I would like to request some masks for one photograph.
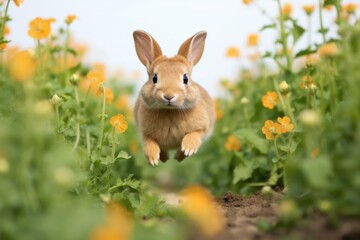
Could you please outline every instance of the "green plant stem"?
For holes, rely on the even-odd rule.
[[[105,114],[105,106],[106,100],[105,91],[105,87],[102,85],[103,94],[102,105],[101,123],[100,130],[99,147],[101,149],[102,147],[104,131]]]
[[[248,110],[247,106],[244,106],[243,109],[244,114],[246,121],[247,127],[250,128],[251,127],[250,118],[249,120]]]
[[[323,18],[322,14],[323,6],[322,0],[318,0],[319,10],[319,14],[320,26],[320,30],[322,35],[323,43],[327,42],[326,41],[326,36],[325,29],[323,23]]]
[[[287,111],[291,119],[292,123],[293,123],[295,128],[297,128],[297,124],[296,119],[293,113],[291,105],[289,98],[290,98],[288,94],[286,97],[285,95],[285,102],[287,109]]]
[[[79,118],[79,114],[78,112],[80,108],[80,104],[78,90],[76,86],[74,86],[74,90],[75,100],[78,107],[76,117],[76,138],[72,151],[75,151],[78,146],[80,139],[80,127]]]
[[[115,149],[116,144],[115,135],[115,127],[113,127],[112,132],[112,159],[114,163],[115,161],[115,153],[116,147]]]
[[[64,52],[64,58],[63,62],[64,62],[65,75],[65,79],[63,83],[63,86],[67,86],[66,85],[69,79],[69,70],[67,66],[68,62],[67,56],[69,45],[69,25],[67,25],[66,28],[65,35]]]
[[[57,103],[55,106],[55,111],[56,117],[57,125],[58,129],[60,125],[60,117],[59,110],[59,106]]]
[[[280,155],[278,151],[277,142],[277,137],[275,136],[274,140],[274,144],[276,155],[280,160]]]
[[[280,19],[279,18],[280,29],[281,43],[282,41],[283,48],[287,63],[287,70],[290,72],[292,72],[292,64],[290,56],[289,57],[288,47],[286,35],[284,23],[284,16],[283,14],[280,0],[277,0],[278,3]]]
[[[37,40],[36,43],[37,49],[36,47],[37,51],[37,59],[39,64],[38,71],[38,76],[40,80],[42,80],[43,70],[43,66],[41,49],[41,45],[40,40]]]
[[[0,40],[3,40],[4,36],[4,31],[7,20],[7,15],[10,2],[10,0],[8,0],[6,4],[5,11],[4,9],[4,14],[2,18],[2,21],[0,31]]]
[[[308,15],[308,30],[307,28],[308,34],[308,47],[311,48],[312,40],[312,30],[311,19],[311,15]]]
[[[90,137],[90,133],[88,128],[86,126],[85,134],[86,132],[86,143],[87,155],[88,159],[90,158],[91,148]]]

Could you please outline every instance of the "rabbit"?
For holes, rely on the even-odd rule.
[[[162,50],[157,42],[151,35],[141,29],[133,32],[136,53],[142,64],[147,68],[148,78],[147,82],[142,86],[134,108],[134,113],[136,124],[142,139],[144,153],[150,165],[155,166],[159,165],[159,160],[166,162],[169,158],[168,150],[177,150],[175,154],[175,159],[181,161],[186,157],[191,156],[197,152],[202,142],[210,136],[214,128],[215,120],[215,111],[212,99],[204,88],[192,80],[191,76],[193,67],[198,63],[203,53],[205,45],[205,40],[207,35],[206,31],[198,32],[183,43],[174,57],[167,57],[162,54]]]

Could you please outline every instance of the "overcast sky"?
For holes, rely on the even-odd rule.
[[[90,47],[89,61],[98,62],[103,62],[111,69],[122,68],[126,74],[130,74],[134,71],[141,71],[144,82],[146,71],[137,58],[131,33],[136,29],[143,29],[150,33],[159,43],[165,55],[170,56],[174,55],[183,41],[200,30],[207,30],[208,34],[205,52],[200,63],[194,68],[193,79],[206,87],[212,95],[216,94],[217,83],[219,79],[225,77],[233,80],[241,65],[247,65],[246,60],[247,52],[245,48],[247,35],[258,31],[264,24],[268,24],[269,20],[253,5],[246,6],[239,0],[104,0],[25,0],[23,4],[18,8],[11,4],[10,13],[13,20],[9,25],[11,30],[11,39],[13,44],[29,47],[33,47],[33,40],[27,36],[28,23],[35,17],[55,17],[57,21],[52,28],[57,28],[68,14],[76,14],[78,18],[71,27],[74,37],[79,41],[87,43]],[[302,25],[306,27],[306,18],[301,8],[302,3],[317,3],[317,0],[289,0],[294,6],[294,16],[298,17]],[[275,36],[272,30],[261,33],[260,45],[262,50],[273,50],[273,40]],[[243,60],[231,59],[226,59],[224,53],[229,45],[239,46]],[[270,0],[258,0],[257,2],[273,16],[276,16],[276,1]],[[325,24],[329,25],[334,20],[335,14],[325,12]],[[303,47],[306,40],[305,37],[297,48]],[[316,20],[312,29],[316,29],[318,25]]]

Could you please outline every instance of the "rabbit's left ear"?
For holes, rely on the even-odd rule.
[[[207,35],[207,31],[202,31],[197,33],[193,36],[188,39],[183,43],[179,49],[178,54],[184,57],[189,61],[192,66],[195,66],[199,61],[200,60],[204,50],[205,44],[205,40]]]

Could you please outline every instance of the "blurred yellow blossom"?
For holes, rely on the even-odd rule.
[[[254,46],[258,45],[259,39],[259,34],[255,33],[250,34],[248,35],[247,44],[248,47]]]
[[[327,4],[329,5],[325,5],[324,8],[325,10],[330,11],[333,9],[333,5]]]
[[[9,166],[8,160],[4,157],[6,156],[3,156],[2,152],[0,152],[0,173],[4,173],[8,172],[10,167]]]
[[[303,89],[308,88],[310,85],[315,83],[314,78],[311,76],[306,75],[302,76],[300,84],[300,88]]]
[[[311,4],[313,5],[303,5],[302,7],[304,11],[305,11],[307,15],[311,15],[313,12],[315,8],[315,4]]]
[[[10,32],[10,30],[8,26],[6,25],[4,28],[3,35],[5,36],[9,34]]]
[[[36,69],[36,63],[34,58],[30,55],[28,51],[21,51],[16,53],[15,53],[10,62],[9,70],[11,76],[14,80],[22,82],[27,80],[31,78],[34,74]]]
[[[259,58],[260,60],[261,54],[259,52],[256,52],[249,54],[248,57],[249,60],[254,62],[258,60]]]
[[[130,142],[129,148],[131,153],[133,154],[137,154],[138,152],[138,146],[137,142],[133,140],[133,141]]]
[[[112,103],[114,99],[114,95],[110,88],[106,87],[105,88],[105,99],[107,104],[112,104]]]
[[[25,1],[23,0],[14,0],[15,5],[18,7]]]
[[[282,8],[282,12],[285,17],[289,17],[291,14],[293,10],[293,8],[292,4],[288,3],[284,3],[286,4],[283,4]]]
[[[262,104],[265,108],[272,109],[273,109],[275,105],[279,102],[279,99],[277,93],[273,91],[274,92],[267,92],[266,95],[262,96],[261,101],[262,99]]]
[[[335,43],[331,42],[332,43],[328,43],[321,46],[318,51],[321,58],[322,57],[330,57],[336,55],[338,53],[338,49]]]
[[[238,48],[234,46],[230,46],[232,47],[228,47],[226,51],[226,57],[229,58],[238,58],[240,57],[240,53],[239,48]]]
[[[88,91],[94,95],[97,93],[100,85],[101,84],[105,81],[105,77],[103,73],[99,71],[93,70],[94,71],[89,71],[87,75],[87,79],[88,81],[85,80],[82,84],[83,84],[87,85],[87,89],[86,92]]]
[[[247,5],[251,3],[253,0],[243,0],[243,3]]]
[[[229,135],[227,139],[225,145],[225,149],[228,151],[239,151],[240,149],[240,143],[239,139],[232,135]]]
[[[65,23],[69,25],[70,24],[76,19],[77,19],[77,16],[75,15],[68,15],[65,20]]]
[[[35,39],[35,40],[39,40],[43,38],[47,38],[50,35],[51,29],[50,23],[52,22],[47,19],[45,19],[38,17],[34,19],[29,23],[29,28],[28,32],[29,36]]]
[[[206,236],[211,237],[215,236],[222,231],[225,227],[225,218],[220,208],[214,200],[211,194],[204,188],[200,186],[190,186],[183,190],[181,194],[183,201],[181,207],[185,213],[199,228],[202,234]]]
[[[217,99],[215,100],[214,101],[214,105],[216,113],[216,120],[220,120],[223,116],[223,112],[221,108],[220,107],[219,100]]]
[[[289,91],[290,90],[290,86],[288,84],[284,79],[279,85],[278,88],[279,86],[279,90],[281,94],[286,96],[286,95]]]
[[[130,240],[131,238],[134,223],[133,222],[133,217],[123,206],[118,203],[111,203],[107,205],[106,212],[107,212],[106,216],[106,220],[105,224],[94,229],[91,233],[90,240]]]
[[[124,115],[122,114],[117,114],[119,115],[112,116],[110,119],[110,123],[118,132],[123,133],[128,129],[128,123],[127,123]]]
[[[129,106],[129,97],[130,99],[129,95],[125,94],[121,94],[123,95],[120,95],[117,99],[115,103],[115,107],[119,110],[123,110],[128,108]]]
[[[345,3],[342,7],[342,9],[348,13],[349,14],[354,14],[356,12],[357,6],[355,3],[347,3],[346,5]]]
[[[282,128],[280,124],[278,123],[276,123],[271,120],[266,120],[263,127],[262,128],[262,133],[265,134],[266,139],[269,140],[273,140],[276,136],[276,138],[279,137],[282,132]]]
[[[300,113],[299,118],[300,121],[304,126],[309,127],[316,127],[320,125],[322,121],[321,116],[318,112],[312,109],[307,109],[309,110],[304,110]]]
[[[285,133],[290,132],[294,129],[294,125],[290,123],[290,118],[286,116],[282,117],[284,118],[278,117],[277,121],[280,123],[281,127],[280,130],[281,128],[281,133]]]

